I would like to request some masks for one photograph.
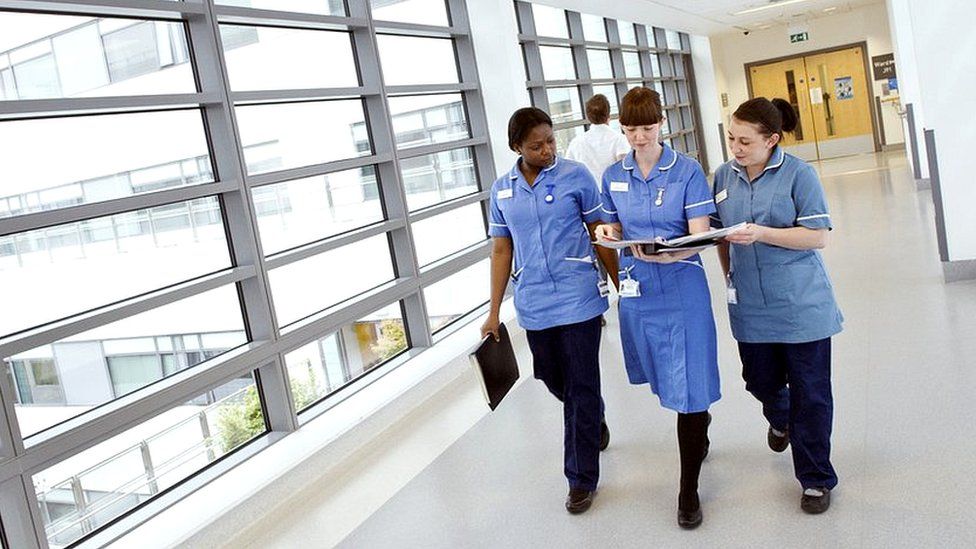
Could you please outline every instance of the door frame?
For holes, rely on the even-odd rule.
[[[875,152],[881,152],[879,137],[879,131],[875,107],[873,83],[868,54],[867,41],[853,43],[815,50],[784,56],[751,62],[744,64],[744,69],[749,99],[754,98],[750,69],[756,66],[760,66],[778,62],[860,47],[867,85],[870,95],[868,103],[871,115],[872,129],[872,135],[875,147]]]

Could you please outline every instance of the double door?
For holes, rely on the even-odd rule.
[[[856,46],[840,50],[795,57],[770,63],[748,66],[752,97],[783,98],[790,102],[799,116],[799,123],[794,133],[785,135],[783,145],[788,152],[806,160],[816,160],[876,151],[872,110],[872,93],[865,70],[865,53],[862,47]]]

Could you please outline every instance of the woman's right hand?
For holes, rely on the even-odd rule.
[[[594,230],[594,235],[597,241],[619,241],[621,236],[619,231],[611,225],[607,224],[600,224]]]
[[[492,335],[496,341],[500,341],[499,331],[498,333],[500,322],[498,316],[494,315],[489,315],[488,317],[481,327],[481,334],[482,340],[490,334]]]

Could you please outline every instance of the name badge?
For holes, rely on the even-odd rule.
[[[631,298],[640,296],[640,286],[638,281],[634,279],[628,278],[620,281],[619,292],[619,296],[622,298]]]
[[[728,189],[723,189],[723,190],[715,195],[715,203],[717,204],[722,202],[728,198]]]
[[[610,181],[610,192],[629,192],[629,182],[615,181]]]
[[[513,189],[509,188],[510,189],[504,189],[497,191],[496,198],[499,200],[512,198],[513,194]]]

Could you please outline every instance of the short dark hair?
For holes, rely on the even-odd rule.
[[[755,124],[761,133],[768,137],[776,133],[782,140],[784,132],[791,132],[797,127],[798,117],[796,112],[790,103],[783,99],[777,98],[770,100],[764,97],[757,97],[741,104],[733,114],[733,117],[741,121]]]
[[[619,122],[624,126],[640,126],[660,123],[664,119],[660,96],[657,91],[644,87],[635,87],[627,92],[621,102]]]
[[[516,110],[511,116],[508,125],[509,148],[515,151],[517,146],[520,146],[528,133],[538,125],[545,124],[552,127],[553,123],[549,115],[544,111],[535,107],[527,107]]]
[[[604,124],[608,122],[610,114],[610,105],[608,99],[602,94],[596,94],[587,100],[585,107],[586,109],[586,116],[589,121],[594,124]]]

